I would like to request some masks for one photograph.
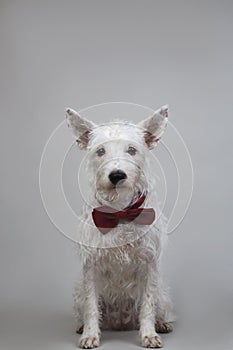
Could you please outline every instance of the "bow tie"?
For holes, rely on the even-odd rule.
[[[104,234],[108,232],[113,228],[117,226],[120,220],[134,221],[138,224],[143,225],[148,225],[152,224],[155,219],[155,212],[153,208],[139,208],[143,203],[145,199],[145,196],[141,196],[133,205],[129,206],[124,209],[120,211],[115,210],[115,209],[108,206],[102,206],[93,209],[92,214],[93,220],[96,226],[100,231],[100,232]]]

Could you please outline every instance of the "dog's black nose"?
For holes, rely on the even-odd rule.
[[[125,174],[124,172],[120,170],[115,170],[117,171],[113,171],[109,174],[109,178],[112,184],[115,185],[121,180],[123,180],[127,178],[126,172]]]

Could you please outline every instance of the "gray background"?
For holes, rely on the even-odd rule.
[[[187,216],[180,227],[170,238],[170,242],[164,261],[165,275],[170,284],[178,318],[175,333],[163,337],[166,349],[220,348],[226,350],[233,348],[233,265],[232,204],[232,132],[233,50],[232,45],[233,1],[20,1],[0,1],[1,64],[0,68],[1,100],[1,229],[0,264],[0,349],[74,349],[76,340],[72,315],[72,286],[79,273],[79,263],[73,243],[61,235],[50,222],[41,203],[38,182],[38,167],[43,147],[53,129],[64,119],[64,107],[69,106],[79,109],[102,102],[115,101],[129,101],[155,108],[165,103],[170,104],[172,122],[182,134],[191,153],[195,175],[195,185],[192,203]],[[101,346],[106,349],[124,347],[137,349],[139,344],[136,332],[122,333],[104,332]]]

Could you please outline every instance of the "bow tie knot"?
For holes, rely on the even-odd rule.
[[[128,219],[132,216],[133,218],[133,210],[132,208],[130,212],[130,210],[120,211],[119,211],[114,214],[116,218],[120,220],[121,219]]]
[[[113,228],[117,226],[120,220],[134,221],[138,224],[144,225],[148,225],[152,224],[155,219],[155,212],[153,208],[138,208],[145,200],[145,196],[141,196],[134,204],[124,209],[125,210],[118,211],[113,208],[107,206],[103,206],[93,209],[92,214],[93,220],[97,228],[104,234],[108,232]]]

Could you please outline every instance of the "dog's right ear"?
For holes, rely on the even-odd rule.
[[[67,108],[66,111],[66,116],[68,127],[70,127],[72,132],[75,137],[78,144],[81,149],[86,149],[89,141],[90,134],[95,125],[94,123],[82,117],[75,111],[73,109]]]

